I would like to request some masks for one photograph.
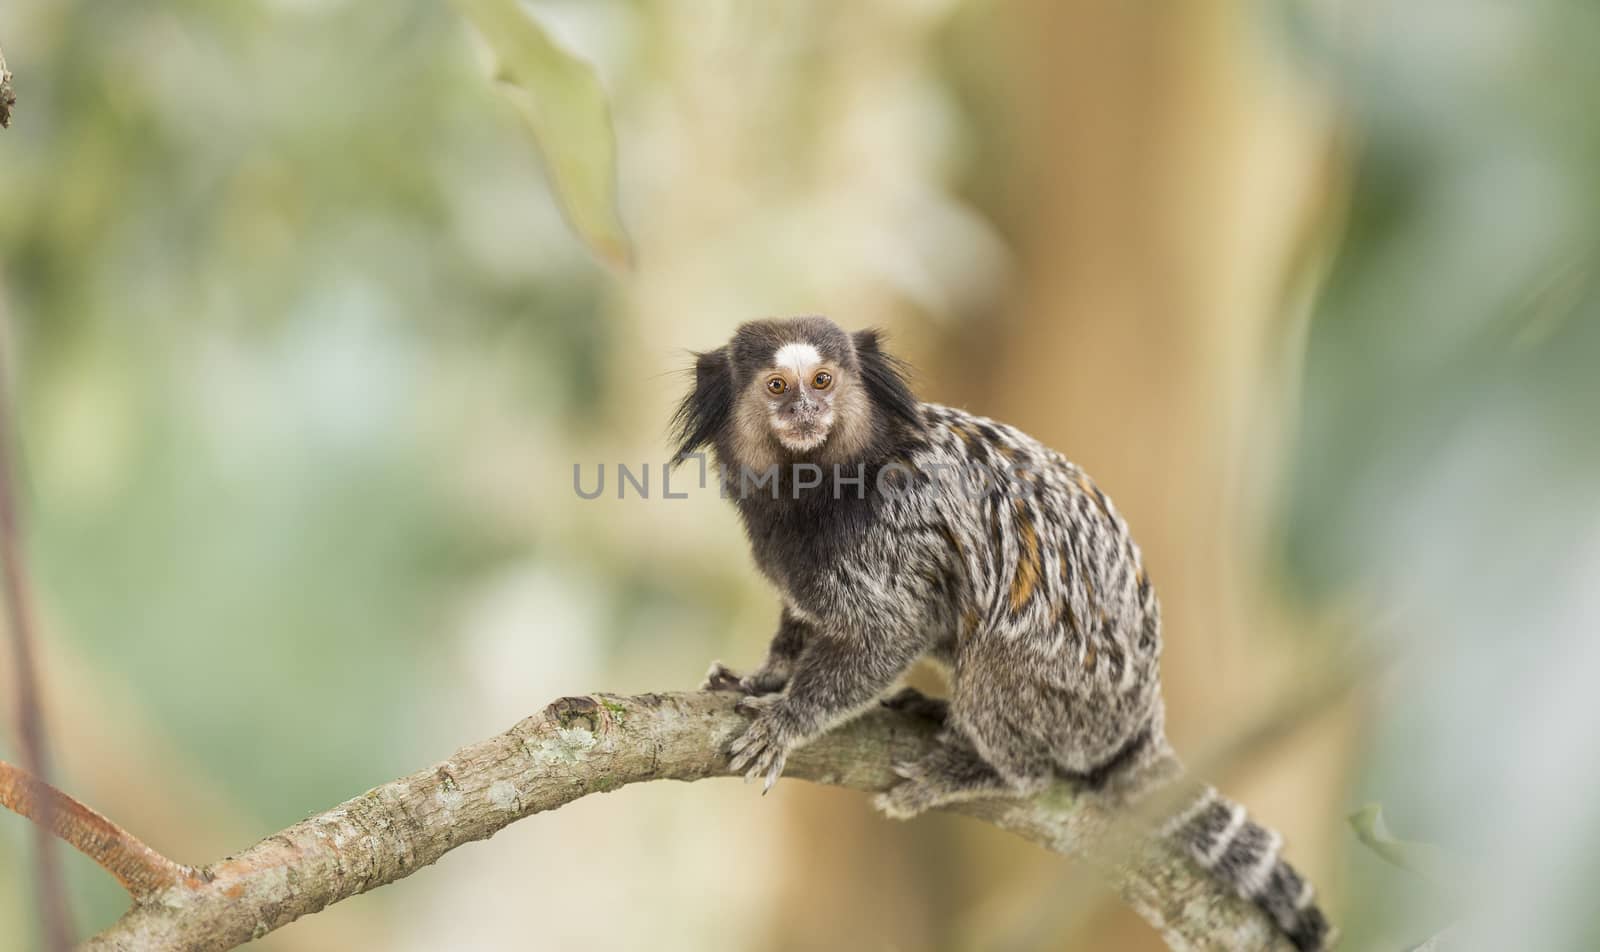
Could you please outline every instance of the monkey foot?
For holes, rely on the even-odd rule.
[[[736,692],[754,696],[762,696],[781,692],[787,684],[788,674],[786,668],[778,668],[768,664],[750,675],[742,677],[719,662],[714,662],[708,671],[700,690]]]

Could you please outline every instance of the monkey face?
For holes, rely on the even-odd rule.
[[[901,377],[901,365],[879,347],[879,335],[872,329],[848,333],[823,316],[752,321],[741,325],[728,345],[696,355],[695,385],[673,417],[679,445],[675,459],[680,460],[704,445],[714,445],[724,464],[761,468],[798,456],[820,463],[861,461],[890,455],[896,440],[922,427],[920,406]]]
[[[772,454],[778,451],[817,459],[834,454],[829,450],[872,413],[855,379],[859,366],[852,337],[831,321],[819,316],[784,320],[753,321],[740,326],[728,348],[735,385],[734,439],[741,462],[764,464],[776,459]]]
[[[840,369],[825,359],[813,344],[796,342],[783,345],[774,352],[770,365],[760,377],[759,384],[764,396],[767,423],[778,442],[791,451],[801,453],[816,449],[826,441],[835,423],[835,395],[841,391]]]

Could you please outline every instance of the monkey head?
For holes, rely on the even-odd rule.
[[[877,331],[847,332],[823,316],[751,321],[740,325],[728,345],[697,355],[694,387],[679,407],[675,420],[679,461],[707,444],[714,447],[722,463],[760,468],[782,461],[863,462],[884,451],[908,428],[921,428],[920,406],[906,385],[900,362],[880,349]]]

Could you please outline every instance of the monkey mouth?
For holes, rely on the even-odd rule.
[[[818,448],[828,437],[832,420],[824,416],[786,422],[775,427],[775,433],[781,445],[793,452],[804,452]]]

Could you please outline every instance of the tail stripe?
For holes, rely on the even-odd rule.
[[[1245,827],[1247,817],[1244,809],[1241,805],[1233,804],[1225,828],[1215,842],[1208,847],[1204,859],[1204,865],[1208,868],[1215,867],[1231,845]]]
[[[1279,861],[1264,888],[1254,901],[1277,922],[1297,950],[1316,952],[1329,948],[1334,940],[1334,932],[1321,911],[1311,901],[1314,890],[1289,865]]]
[[[1285,930],[1291,929],[1298,920],[1297,914],[1301,907],[1295,905],[1299,896],[1303,895],[1306,883],[1302,881],[1294,869],[1284,863],[1277,863],[1260,896],[1259,902]]]
[[[1299,952],[1324,952],[1334,940],[1334,932],[1315,902],[1313,886],[1280,858],[1282,839],[1277,833],[1247,819],[1243,808],[1227,800],[1210,787],[1203,787],[1185,809],[1163,825],[1163,832],[1185,848],[1195,860],[1223,885],[1259,906]]]
[[[1282,836],[1271,829],[1263,828],[1267,836],[1266,844],[1252,865],[1244,870],[1239,877],[1240,891],[1247,898],[1252,898],[1261,893],[1277,862],[1282,846]]]
[[[1210,807],[1218,795],[1216,789],[1210,786],[1205,786],[1200,793],[1184,810],[1174,816],[1162,825],[1161,832],[1163,836],[1170,837],[1176,835]]]
[[[1242,807],[1219,798],[1191,826],[1193,836],[1190,846],[1197,860],[1207,869],[1214,867],[1244,823],[1245,815]]]
[[[1308,879],[1302,882],[1301,889],[1294,902],[1295,910],[1302,910],[1311,904],[1314,898],[1314,889],[1313,885]]]
[[[1233,884],[1236,891],[1244,898],[1253,898],[1260,888],[1253,888],[1248,878],[1260,867],[1263,857],[1274,856],[1277,847],[1274,841],[1274,834],[1258,824],[1251,822],[1245,824],[1228,847],[1219,857],[1213,871],[1218,877]]]

